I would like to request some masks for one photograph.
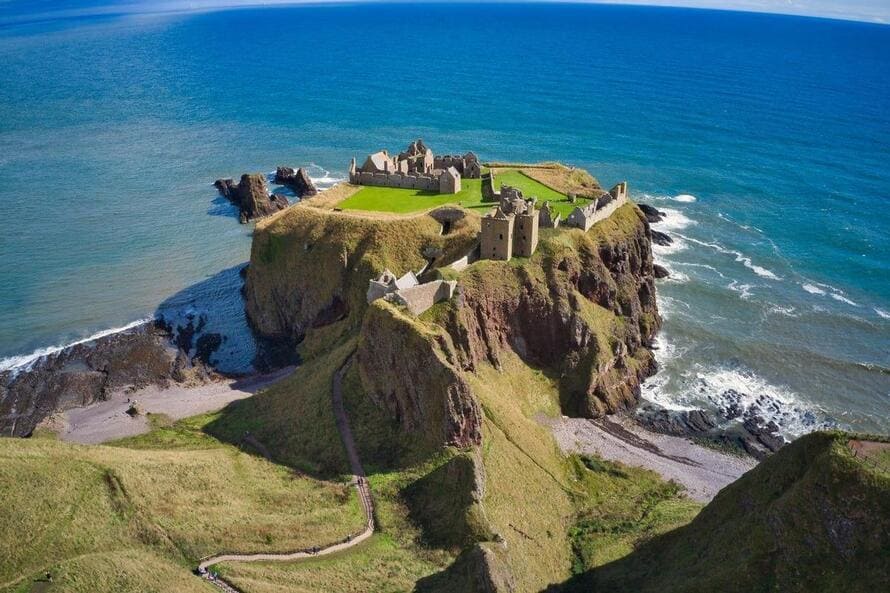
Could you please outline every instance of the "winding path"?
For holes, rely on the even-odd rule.
[[[370,538],[374,532],[373,503],[369,485],[357,451],[343,402],[342,389],[342,379],[352,361],[351,355],[334,375],[332,383],[332,400],[336,424],[347,455],[353,477],[352,483],[356,488],[366,520],[365,529],[358,535],[348,536],[345,540],[312,549],[301,550],[289,553],[220,554],[202,560],[198,567],[198,572],[219,589],[228,593],[239,593],[238,589],[221,578],[212,576],[207,570],[210,566],[223,562],[286,561],[294,561],[332,554],[351,548]]]

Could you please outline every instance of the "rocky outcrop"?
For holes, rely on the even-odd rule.
[[[357,355],[362,383],[369,396],[407,431],[423,434],[433,446],[445,445],[466,447],[481,444],[481,409],[460,369],[455,366],[456,354],[447,335],[427,328],[386,301],[378,300],[368,308],[364,318]]]
[[[368,307],[365,297],[368,280],[387,268],[400,272],[422,268],[431,247],[439,250],[432,267],[457,259],[475,244],[479,218],[469,216],[455,220],[449,234],[442,237],[440,223],[432,216],[385,220],[357,218],[298,204],[268,224],[257,225],[246,287],[247,309],[252,323],[261,335],[297,343],[311,330],[345,320],[344,330],[361,327],[360,366],[365,390],[407,430],[426,430],[441,443],[464,445],[478,442],[478,409],[462,375],[485,361],[499,367],[500,354],[509,348],[529,363],[552,370],[560,377],[564,414],[594,417],[631,408],[637,404],[640,382],[656,370],[649,346],[661,324],[655,299],[654,274],[648,222],[636,207],[628,204],[588,232],[568,228],[552,240],[543,240],[535,257],[520,266],[485,260],[462,273],[457,297],[444,307],[436,324],[424,325],[384,304]]]
[[[652,242],[660,246],[668,246],[672,244],[673,240],[670,236],[665,233],[655,230],[651,230]]]
[[[658,264],[653,264],[653,271],[655,279],[663,279],[669,277],[670,273],[668,269]]]
[[[614,223],[600,231],[563,231],[566,241],[541,242],[540,254],[522,267],[494,261],[468,270],[461,279],[462,293],[459,305],[451,308],[444,324],[453,340],[461,368],[472,371],[482,360],[498,367],[502,351],[509,348],[532,365],[552,369],[561,379],[563,413],[594,418],[636,406],[641,381],[656,371],[649,346],[661,324],[655,300],[654,273],[647,223],[633,205],[617,210]]]
[[[40,421],[55,412],[87,405],[105,398],[115,390],[167,384],[171,382],[203,382],[214,378],[214,374],[199,358],[190,356],[192,338],[187,329],[177,338],[183,348],[173,346],[171,327],[150,323],[133,329],[69,347],[37,360],[27,368],[14,369],[0,373],[0,436],[29,436]],[[198,349],[205,358],[213,351],[212,344],[199,344]]]
[[[739,409],[735,411],[725,408],[719,409],[713,412],[697,409],[693,410],[669,410],[650,403],[643,406],[637,411],[636,418],[641,425],[652,431],[670,435],[699,438],[740,450],[757,459],[764,459],[787,444],[780,433],[778,425],[773,421],[765,419],[754,411]]]
[[[645,216],[649,223],[656,223],[662,221],[665,215],[664,213],[649,205],[640,203],[638,206]]]
[[[317,189],[306,171],[302,167],[295,171],[292,167],[279,166],[276,170],[274,181],[277,184],[286,186],[293,190],[299,198],[314,196],[318,193]]]
[[[851,434],[818,432],[802,436],[723,489],[688,525],[640,544],[628,555],[576,576],[562,586],[548,588],[547,592],[600,591],[641,593],[718,591],[735,593],[761,591],[806,592],[850,591],[864,592],[888,590],[887,551],[890,547],[890,479],[887,472],[851,454]]]
[[[266,183],[265,177],[261,174],[243,174],[237,186],[232,179],[219,179],[213,183],[220,194],[228,199],[239,208],[239,219],[241,223],[246,223],[251,220],[267,216],[285,208],[289,205],[287,198],[280,194],[274,194],[270,196]]]

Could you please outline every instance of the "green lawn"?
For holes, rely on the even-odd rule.
[[[457,204],[469,208],[488,209],[492,205],[482,203],[481,179],[462,179],[462,190],[456,194],[439,194],[424,190],[391,188],[387,187],[366,186],[342,202],[337,206],[345,210],[358,210],[388,212],[404,214],[421,211],[447,204]]]
[[[525,197],[538,197],[538,207],[542,207],[544,202],[550,202],[552,208],[561,214],[564,220],[577,206],[583,207],[593,201],[586,198],[578,197],[575,204],[570,203],[566,195],[555,190],[529,177],[519,170],[509,170],[495,175],[495,183],[499,186],[503,184],[516,187],[522,191]]]
[[[438,194],[424,190],[366,186],[342,202],[338,206],[345,210],[361,210],[404,214],[416,212],[447,204],[458,204],[464,207],[486,211],[492,207],[491,203],[482,202],[481,189],[481,179],[463,179],[461,192],[454,194]],[[565,195],[531,178],[517,170],[508,170],[495,175],[495,186],[508,185],[519,188],[526,197],[536,196],[540,207],[546,200],[565,218],[575,207],[588,204],[591,200],[579,197],[576,204],[570,203]]]

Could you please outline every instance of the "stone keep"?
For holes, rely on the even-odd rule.
[[[513,251],[514,216],[508,216],[498,207],[494,213],[482,218],[481,225],[481,243],[480,250],[482,258],[507,261],[511,259]]]
[[[529,210],[524,213],[515,215],[515,219],[513,233],[513,251],[515,255],[525,257],[531,257],[535,251],[538,244],[539,224],[539,217],[532,206]]]

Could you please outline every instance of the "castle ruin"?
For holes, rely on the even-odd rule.
[[[349,168],[349,182],[356,185],[379,186],[406,189],[416,189],[444,194],[455,194],[461,191],[461,178],[480,178],[481,166],[475,154],[469,151],[465,156],[453,155],[437,156],[419,139],[410,144],[406,150],[392,157],[385,149],[368,155],[361,167],[357,166],[356,158],[352,159]]]
[[[379,278],[370,280],[366,298],[369,304],[381,298],[393,303],[404,306],[414,315],[419,315],[437,303],[452,298],[457,285],[456,281],[437,280],[421,284],[411,270],[398,279],[388,268]]]
[[[582,207],[576,207],[566,219],[565,225],[578,228],[587,231],[597,222],[608,217],[619,207],[627,202],[627,182],[617,183],[609,192],[604,192],[597,199]]]
[[[498,205],[494,211],[483,217],[481,222],[480,253],[482,258],[509,261],[513,256],[530,257],[537,249],[539,229],[539,216],[535,208],[536,199],[525,199],[522,193],[519,189],[504,185],[500,189]]]

